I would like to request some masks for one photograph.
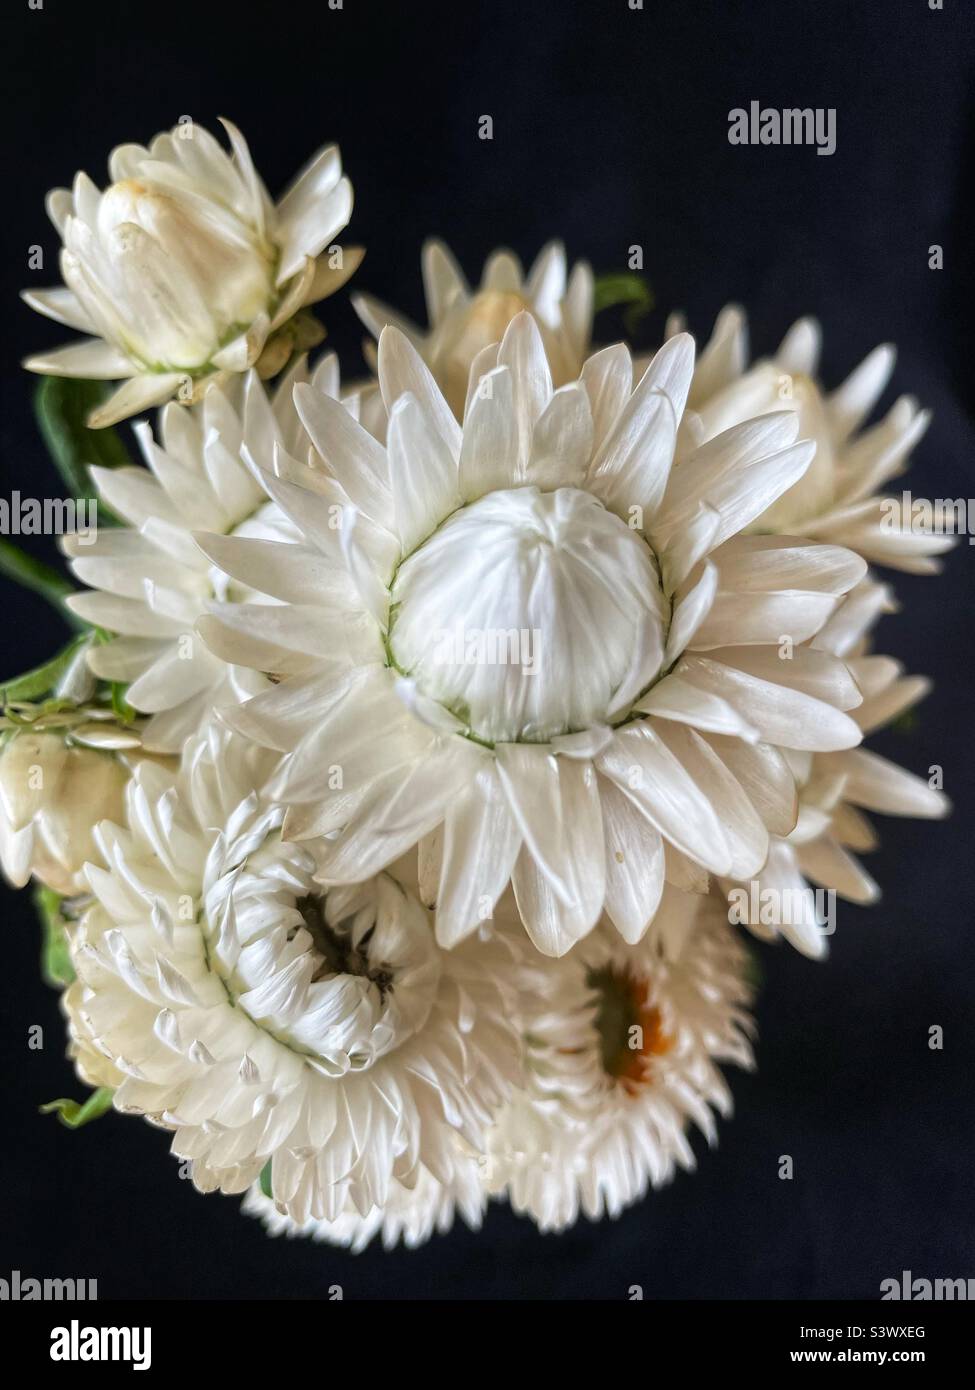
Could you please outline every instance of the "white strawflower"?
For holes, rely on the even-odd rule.
[[[352,301],[363,323],[377,339],[387,324],[398,327],[423,357],[458,420],[463,417],[470,372],[481,351],[500,341],[512,319],[523,311],[530,311],[537,321],[554,383],[557,387],[576,379],[589,352],[593,317],[594,277],[587,262],[577,262],[569,274],[564,245],[554,240],[543,247],[527,275],[513,252],[503,249],[494,251],[484,265],[479,285],[472,291],[448,247],[434,238],[424,244],[421,263],[429,328],[423,331],[395,310],[366,294],[355,295]]]
[[[228,666],[214,657],[194,633],[194,624],[216,595],[231,602],[246,595],[209,562],[193,540],[194,529],[243,537],[259,549],[268,540],[299,541],[300,535],[252,475],[246,456],[268,457],[277,445],[308,460],[311,446],[292,405],[295,383],[313,381],[317,390],[337,396],[340,380],[334,354],[320,361],[311,377],[302,358],[269,397],[254,372],[222,387],[212,384],[199,404],[186,409],[170,402],[160,413],[157,444],[147,423],[135,426],[147,467],[92,468],[100,500],[128,524],[124,527],[101,526],[94,540],[68,535],[62,543],[77,578],[94,590],[68,599],[68,607],[85,620],[116,635],[114,641],[92,648],[88,663],[99,677],[129,684],[125,695],[132,707],[151,716],[142,732],[145,747],[177,754],[213,708],[242,700],[266,688],[267,680],[250,670]]]
[[[92,1035],[83,1003],[84,997],[84,986],[76,979],[61,994],[60,1004],[68,1026],[68,1056],[74,1063],[78,1076],[84,1083],[93,1088],[107,1087],[113,1090],[124,1082],[124,1076],[114,1064],[111,1057],[105,1055]]]
[[[716,1063],[728,1061],[749,1069],[753,1064],[746,953],[727,921],[723,898],[685,894],[669,888],[653,932],[634,947],[601,927],[563,961],[525,960],[522,978],[526,1086],[512,1098],[490,1136],[488,1179],[492,1192],[507,1194],[514,1209],[530,1215],[545,1232],[572,1226],[581,1212],[591,1219],[618,1215],[627,1206],[672,1178],[677,1166],[691,1170],[696,1163],[686,1130],[693,1124],[715,1143],[714,1111],[727,1118],[732,1108],[731,1096]]]
[[[362,881],[422,840],[439,861],[437,939],[449,947],[478,929],[511,879],[524,923],[540,951],[558,956],[592,929],[604,909],[628,941],[638,940],[656,911],[666,875],[752,875],[766,862],[770,831],[786,835],[796,824],[796,783],[780,749],[826,751],[855,746],[861,733],[848,713],[862,698],[843,661],[808,644],[866,567],[845,548],[739,533],[805,473],[815,446],[796,442],[796,416],[785,412],[734,427],[671,470],[676,435],[693,369],[693,341],[684,335],[667,343],[633,391],[631,355],[620,345],[589,358],[579,381],[554,391],[541,336],[532,316],[518,315],[495,353],[480,355],[462,428],[419,355],[397,329],[383,330],[378,375],[390,416],[388,445],[382,447],[336,402],[308,387],[296,387],[297,410],[335,482],[320,493],[301,485],[304,469],[279,451],[265,487],[304,536],[301,547],[197,536],[200,546],[238,583],[289,600],[278,606],[216,603],[197,628],[216,656],[275,676],[273,688],[222,715],[241,732],[289,754],[275,793],[289,808],[284,833],[299,840],[323,838],[322,871],[329,882]],[[782,660],[783,633],[795,647]]]
[[[274,375],[293,353],[321,341],[322,330],[304,308],[334,292],[356,268],[362,253],[331,246],[352,215],[352,190],[335,145],[318,153],[277,204],[272,203],[255,169],[245,139],[231,122],[223,121],[233,151],[229,156],[206,130],[188,121],[156,137],[147,149],[130,143],[116,148],[109,159],[110,186],[102,193],[83,172],[76,176],[72,190],[56,189],[48,197],[48,212],[63,241],[61,266],[66,288],[25,293],[25,300],[41,313],[90,335],[89,340],[28,359],[28,369],[47,374],[125,381],[109,401],[90,415],[91,427],[106,426],[180,394],[181,400],[198,400],[213,376],[242,372],[255,364],[262,375]]]
[[[855,855],[876,848],[879,838],[863,811],[938,820],[950,812],[950,800],[925,780],[864,747],[829,753],[786,752],[799,789],[799,813],[794,829],[785,837],[772,836],[767,863],[752,884],[724,885],[731,896],[732,916],[766,940],[780,933],[806,955],[817,959],[827,954],[828,938],[811,884],[857,904],[873,903],[881,891]],[[929,692],[930,684],[926,677],[905,675],[902,664],[892,657],[871,653],[867,634],[880,613],[896,611],[889,586],[867,579],[856,587],[813,641],[815,647],[844,659],[863,696],[863,703],[851,713],[866,737],[910,709]]]
[[[129,750],[139,749],[139,732],[119,727],[108,711],[91,708],[31,712],[30,721],[24,706],[17,706],[22,725],[12,724],[9,714],[0,719],[0,864],[7,879],[16,887],[24,887],[32,876],[64,897],[86,892],[85,862],[99,859],[92,831],[100,819],[122,817],[124,790],[130,775]]]
[[[378,1235],[384,1248],[391,1249],[400,1243],[411,1249],[423,1245],[434,1233],[447,1234],[458,1212],[472,1230],[480,1229],[486,1204],[486,1195],[482,1183],[482,1165],[478,1158],[459,1149],[456,1154],[445,1153],[443,1181],[435,1179],[424,1166],[418,1170],[414,1187],[407,1187],[396,1181],[391,1182],[385,1204],[361,1215],[350,1200],[334,1220],[308,1220],[303,1223],[296,1222],[263,1193],[259,1184],[252,1185],[241,1206],[245,1212],[259,1218],[270,1235],[301,1236],[350,1249],[354,1253],[359,1253]]]
[[[906,470],[910,453],[926,431],[931,415],[907,395],[899,398],[880,422],[865,430],[861,428],[886,387],[894,367],[895,349],[885,344],[873,350],[838,388],[826,395],[816,379],[822,335],[817,321],[807,318],[794,323],[774,356],[748,367],[747,328],[743,312],[730,306],[719,316],[712,337],[700,356],[689,395],[684,447],[691,448],[748,418],[790,407],[798,412],[802,437],[816,441],[816,455],[806,474],[751,523],[752,530],[791,534],[843,545],[862,555],[869,562],[915,573],[936,573],[941,567],[934,557],[952,547],[952,537],[913,530],[899,499],[882,495],[888,483]],[[677,315],[668,324],[668,333],[681,331],[683,321]]]
[[[280,839],[281,811],[259,794],[274,758],[222,729],[212,727],[188,745],[178,777],[154,766],[139,767],[126,793],[127,830],[105,823],[97,832],[107,869],[88,869],[96,902],[71,938],[73,960],[84,990],[80,1006],[90,1037],[126,1077],[113,1096],[117,1110],[142,1114],[173,1132],[172,1152],[192,1162],[193,1181],[203,1191],[243,1192],[270,1160],[273,1200],[295,1220],[336,1219],[351,1201],[362,1214],[387,1202],[393,1179],[411,1187],[422,1165],[441,1181],[449,1178],[456,1138],[481,1151],[485,1127],[495,1116],[517,1067],[517,1042],[509,987],[510,953],[502,942],[475,942],[459,954],[439,951],[423,905],[387,875],[344,889],[322,890],[310,852]]]

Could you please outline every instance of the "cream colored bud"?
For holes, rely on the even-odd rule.
[[[16,886],[24,886],[32,875],[63,896],[85,891],[84,863],[100,860],[93,836],[94,827],[103,819],[122,821],[124,812],[124,789],[129,777],[128,769],[113,753],[68,745],[59,733],[23,731],[8,741],[0,754],[0,862],[8,879]]]

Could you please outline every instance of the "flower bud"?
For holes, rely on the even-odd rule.
[[[86,341],[29,359],[24,365],[36,372],[126,382],[88,418],[92,428],[111,424],[176,396],[185,404],[201,398],[210,380],[254,367],[265,377],[281,369],[292,353],[315,345],[325,334],[306,307],[336,291],[356,269],[362,252],[331,245],[351,215],[352,191],[335,145],[321,150],[276,206],[271,202],[238,129],[224,122],[233,150],[229,155],[208,132],[187,122],[155,138],[147,150],[134,144],[118,147],[110,158],[111,185],[102,193],[83,172],[77,175],[72,190],[54,190],[47,207],[64,243],[60,264],[67,288],[25,293],[26,302],[47,316],[93,335]]]

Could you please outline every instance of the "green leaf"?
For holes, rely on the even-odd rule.
[[[0,573],[26,588],[40,595],[57,608],[68,624],[79,629],[85,625],[64,606],[64,599],[77,591],[67,577],[43,561],[23,551],[7,539],[0,538]]]
[[[272,1160],[269,1159],[260,1173],[259,1183],[262,1194],[270,1200],[273,1196],[271,1184],[271,1178]]]
[[[0,707],[14,701],[35,701],[54,691],[74,660],[79,650],[88,639],[84,634],[71,640],[64,648],[48,661],[28,672],[0,683]]]
[[[650,286],[642,276],[634,272],[616,272],[597,276],[595,280],[594,311],[598,313],[605,309],[626,306],[623,316],[624,327],[630,335],[634,333],[640,322],[654,308],[654,297]]]
[[[75,973],[70,954],[65,923],[60,911],[61,897],[54,890],[40,885],[34,892],[34,903],[40,917],[43,930],[43,940],[40,960],[42,978],[51,988],[62,989],[74,981]]]
[[[56,1113],[60,1122],[70,1129],[78,1129],[98,1118],[111,1108],[114,1091],[109,1087],[100,1087],[92,1092],[82,1104],[71,1098],[60,1098],[47,1103],[38,1108],[42,1114]]]
[[[44,441],[71,497],[78,500],[96,497],[88,471],[90,464],[112,468],[123,466],[130,462],[128,452],[117,432],[111,428],[92,430],[87,427],[86,420],[90,412],[105,400],[108,390],[104,382],[50,376],[42,379],[35,393],[35,415]],[[104,505],[99,504],[99,522],[115,525],[116,520]]]

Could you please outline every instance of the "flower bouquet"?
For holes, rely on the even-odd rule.
[[[224,121],[228,147],[188,120],[150,144],[117,147],[103,192],[82,172],[47,204],[62,240],[63,287],[24,295],[37,311],[88,336],[25,363],[44,377],[38,404],[44,433],[89,520],[61,540],[76,586],[3,544],[4,568],[54,596],[78,631],[48,664],[4,684],[0,764],[0,856],[9,881],[34,888],[45,928],[45,976],[61,989],[71,1056],[90,1097],[51,1103],[73,1127],[112,1107],[170,1132],[172,1151],[198,1190],[238,1194],[268,1228],[360,1248],[373,1238],[414,1245],[502,1197],[548,1231],[619,1212],[694,1163],[692,1128],[712,1142],[732,1102],[721,1064],[753,1065],[751,934],[824,956],[837,899],[868,904],[879,891],[857,856],[877,842],[866,812],[939,818],[948,807],[940,787],[860,747],[866,735],[904,714],[928,687],[872,647],[872,628],[894,599],[872,566],[933,573],[948,537],[917,531],[887,488],[924,432],[929,416],[906,396],[868,425],[895,361],[882,346],[829,394],[818,384],[819,326],[802,318],[771,358],[749,363],[744,313],[726,308],[702,352],[675,316],[651,357],[593,342],[593,316],[605,303],[646,300],[643,282],[568,265],[560,242],[547,244],[527,274],[509,250],[493,252],[474,288],[441,241],[423,247],[426,329],[364,294],[352,299],[367,332],[368,379],[343,380],[335,354],[307,357],[324,337],[317,307],[357,270],[363,253],[339,241],[353,210],[337,147],[326,147],[274,203],[237,128]],[[132,426],[144,463],[133,463],[117,425],[158,406],[158,420]]]

